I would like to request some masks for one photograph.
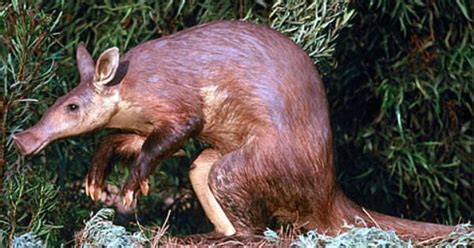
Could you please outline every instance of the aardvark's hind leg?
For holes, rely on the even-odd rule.
[[[267,225],[267,221],[271,219],[271,212],[266,200],[263,196],[262,185],[255,181],[259,176],[250,164],[252,160],[252,149],[247,148],[247,150],[237,150],[225,155],[215,163],[210,172],[209,182],[211,189],[220,205],[235,228],[238,236],[246,236],[262,232]]]
[[[190,172],[190,178],[192,186],[203,208],[206,215],[213,224],[216,232],[222,235],[229,236],[235,234],[235,229],[211,191],[209,185],[209,174],[211,169],[215,162],[219,160],[221,156],[217,151],[211,149],[207,149],[202,152],[192,164]]]

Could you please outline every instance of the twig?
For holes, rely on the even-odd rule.
[[[167,231],[169,226],[167,225],[170,215],[171,211],[168,211],[167,216],[164,222],[161,227],[157,229],[155,233],[150,247],[158,247],[158,244],[161,239],[165,234]]]
[[[417,243],[416,245],[418,246],[422,246],[428,244],[429,244],[434,241],[442,240],[444,238],[444,234],[443,236],[438,236],[422,241]]]
[[[375,224],[378,228],[382,229],[381,227],[366,210],[365,208],[362,208],[363,212],[368,216],[373,223],[375,223]]]

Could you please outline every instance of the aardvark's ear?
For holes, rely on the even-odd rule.
[[[100,88],[111,81],[114,77],[116,73],[117,69],[119,65],[119,50],[116,46],[108,49],[102,53],[97,61],[93,82],[96,87]]]
[[[79,70],[81,82],[83,81],[87,81],[92,80],[94,73],[95,69],[95,65],[93,60],[91,56],[87,50],[83,42],[79,42],[76,52],[76,57],[77,65]]]

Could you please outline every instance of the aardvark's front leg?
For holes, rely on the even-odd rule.
[[[148,195],[148,186],[147,179],[150,174],[154,172],[158,163],[172,155],[181,148],[185,141],[202,127],[202,122],[200,118],[196,117],[191,117],[185,121],[178,123],[161,123],[160,127],[158,127],[147,137],[127,179],[123,188],[123,201],[124,206],[130,206],[133,201],[134,194],[139,188],[144,195]]]
[[[98,200],[101,196],[110,163],[112,159],[116,156],[129,159],[132,158],[136,158],[140,152],[146,137],[131,133],[121,133],[119,134],[114,134],[107,137],[103,140],[97,149],[92,159],[91,165],[85,178],[86,194],[90,196],[94,200]]]

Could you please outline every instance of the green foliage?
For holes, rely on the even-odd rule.
[[[271,27],[281,32],[294,41],[304,49],[318,66],[321,71],[325,74],[329,72],[334,66],[336,62],[333,57],[335,47],[335,43],[340,31],[348,25],[350,20],[355,14],[354,10],[348,10],[348,1],[334,1],[320,0],[310,1],[292,0],[286,1],[280,0],[275,3],[270,17],[271,21]]]
[[[11,241],[15,233],[27,233],[31,232],[48,240],[54,230],[61,227],[53,225],[50,218],[52,213],[56,212],[57,203],[54,201],[57,194],[57,188],[51,183],[38,180],[35,178],[25,178],[27,176],[21,175],[15,175],[4,181],[4,189],[6,200],[6,215],[0,215],[0,219],[1,229],[5,232],[9,234],[9,240]],[[21,174],[28,174],[26,171]]]
[[[472,131],[473,71],[473,24],[468,14],[473,6],[463,1],[364,1],[353,5],[358,14],[352,22],[352,27],[341,33],[335,58],[339,63],[338,68],[326,79],[332,111],[341,180],[353,199],[379,211],[398,215],[402,214],[409,218],[441,222],[456,223],[458,218],[473,219],[472,179],[474,175],[472,164],[472,146],[474,142]]]
[[[86,248],[91,247],[136,247],[145,243],[146,240],[140,232],[129,234],[124,227],[120,226],[114,225],[111,220],[114,214],[114,210],[105,208],[99,211],[91,218],[86,222],[85,227],[77,238],[80,245],[77,247],[82,247]]]
[[[2,114],[2,125],[10,133],[20,130],[23,126],[30,125],[39,118],[39,113],[35,110],[46,93],[46,88],[51,84],[55,83],[54,78],[55,62],[57,55],[52,48],[55,44],[54,40],[56,36],[55,29],[61,15],[52,15],[46,14],[35,7],[17,4],[19,5],[8,5],[0,12],[1,20],[1,30],[3,35],[2,54],[0,58],[0,77],[3,81],[2,96],[5,106],[5,110]],[[49,181],[53,175],[44,168],[33,169],[33,164],[43,164],[47,161],[25,160],[12,151],[11,139],[6,139],[6,150],[5,157],[7,164],[3,173],[2,187],[0,189],[0,228],[7,238],[1,242],[12,244],[15,233],[33,233],[47,240],[55,239],[54,230],[60,227],[55,225],[52,217],[56,211],[57,203],[55,199],[57,195],[57,187]],[[14,240],[23,240],[21,237]],[[8,53],[3,49],[8,48]]]
[[[44,247],[42,240],[37,237],[34,233],[30,232],[17,237],[15,236],[12,243],[12,248],[40,248]]]

